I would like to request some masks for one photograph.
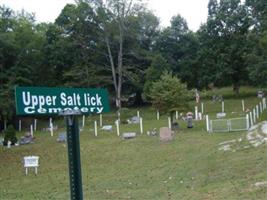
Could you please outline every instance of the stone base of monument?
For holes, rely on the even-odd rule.
[[[134,132],[125,132],[127,133],[123,133],[122,136],[123,139],[131,139],[136,137],[136,133]]]
[[[161,129],[160,127],[160,140],[161,142],[165,142],[172,141],[174,138],[174,133],[170,128],[166,127],[162,127]]]

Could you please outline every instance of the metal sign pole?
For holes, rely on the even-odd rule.
[[[81,200],[83,199],[82,180],[81,169],[80,152],[79,131],[78,123],[78,119],[77,115],[81,114],[78,112],[72,111],[74,112],[68,113],[70,112],[61,114],[66,116],[67,134],[68,151],[69,169],[70,186],[71,194],[71,199],[74,200]]]

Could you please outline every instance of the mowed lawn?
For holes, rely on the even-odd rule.
[[[209,134],[205,131],[205,121],[194,122],[194,129],[187,129],[185,122],[179,121],[180,129],[175,134],[175,139],[167,143],[161,143],[158,136],[147,136],[145,131],[168,125],[167,115],[161,116],[160,121],[156,121],[156,113],[150,108],[140,109],[140,113],[144,120],[144,127],[145,133],[141,136],[138,125],[121,125],[121,133],[125,131],[136,131],[138,134],[137,138],[129,140],[123,140],[116,135],[114,125],[112,132],[99,131],[98,137],[94,137],[93,122],[99,116],[91,116],[86,118],[86,126],[80,134],[80,142],[84,199],[100,200],[111,199],[175,199],[186,199],[190,200],[207,199],[213,200],[218,199],[239,199],[246,200],[267,198],[267,186],[256,187],[254,183],[267,181],[267,144],[256,148],[252,147],[240,150],[223,152],[218,150],[218,143],[228,140],[241,138],[245,139],[246,132],[217,133]],[[40,131],[35,133],[36,139],[34,144],[10,148],[0,147],[0,199],[70,199],[67,151],[66,143],[56,143],[57,135],[65,129],[61,128],[52,138],[49,133]],[[31,169],[27,177],[22,162],[23,156],[34,155],[40,156],[40,166],[36,177]],[[241,99],[237,100],[225,100],[225,108],[228,117],[242,115]],[[210,112],[211,116],[220,111],[220,103],[214,103],[207,101],[206,106],[206,112]],[[103,114],[104,124],[114,124],[115,114]],[[252,108],[259,100],[255,98],[245,100],[248,108]],[[125,117],[135,115],[137,109],[125,110]],[[63,126],[63,120],[55,122]]]

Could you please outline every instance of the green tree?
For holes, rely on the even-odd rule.
[[[172,75],[171,73],[166,72],[161,76],[160,80],[157,81],[153,83],[150,92],[150,97],[152,102],[152,106],[156,109],[162,112],[169,112],[170,114],[171,120],[173,123],[173,115],[176,110],[182,111],[186,111],[189,109],[189,105],[190,93],[187,89],[187,88],[186,84],[183,84],[177,77]]]
[[[5,133],[3,145],[6,146],[7,146],[8,142],[9,140],[13,146],[17,141],[16,134],[16,132],[13,126],[11,125],[9,125],[4,133]]]
[[[146,100],[150,100],[150,92],[153,82],[154,82],[160,79],[161,75],[166,71],[170,71],[171,70],[171,66],[169,64],[163,56],[159,54],[158,54],[154,56],[150,67],[146,69],[145,74],[144,94]]]
[[[240,85],[245,83],[248,79],[248,68],[246,60],[246,57],[249,51],[249,47],[247,37],[250,25],[250,18],[246,9],[246,6],[239,0],[221,0],[219,3],[215,0],[211,0],[209,4],[209,14],[207,24],[202,27],[200,35],[201,39],[205,43],[200,51],[199,59],[204,59],[199,61],[201,63],[205,62],[206,65],[202,65],[202,72],[207,72],[210,77],[215,84],[220,86],[233,84],[233,89],[238,95]]]

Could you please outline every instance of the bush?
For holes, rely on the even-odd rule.
[[[17,142],[16,133],[15,129],[14,129],[13,125],[9,125],[7,129],[4,133],[5,134],[4,139],[3,145],[6,146],[7,146],[8,141],[12,142],[11,143],[11,145],[13,145]]]

